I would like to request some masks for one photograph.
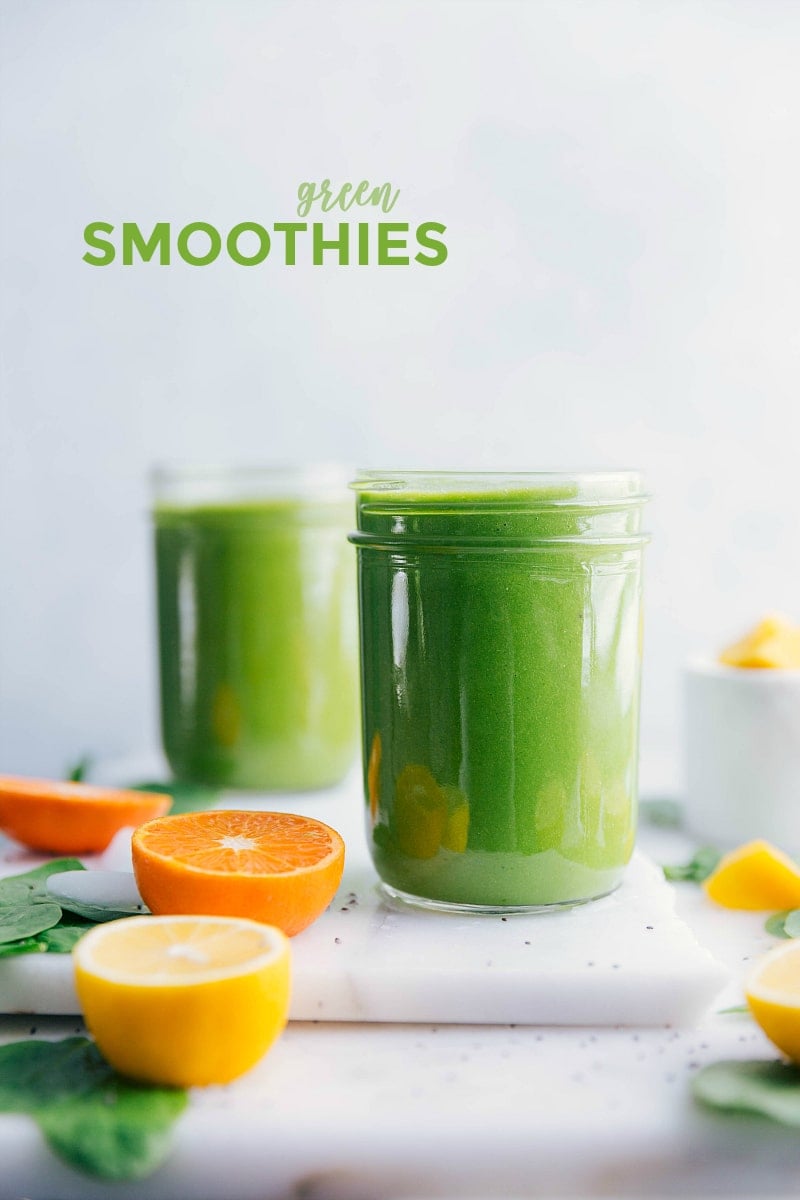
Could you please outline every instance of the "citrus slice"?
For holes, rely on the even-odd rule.
[[[321,822],[296,814],[231,810],[212,810],[164,817],[144,824],[135,832],[132,843],[133,866],[139,891],[148,907],[156,914],[193,913],[247,917],[276,926],[289,936],[298,933],[319,916],[332,900],[342,876],[345,846],[340,834]]]
[[[117,1071],[132,1078],[167,1086],[186,1087],[229,1082],[254,1066],[281,1033],[287,1021],[290,991],[290,953],[288,940],[279,930],[250,920],[216,917],[140,917],[126,918],[95,927],[80,940],[73,951],[76,987],[85,1021],[103,1055]]]
[[[135,826],[168,812],[172,798],[164,794],[105,788],[82,783],[0,776],[0,829],[17,841],[30,848],[48,853],[63,854],[95,853],[105,849],[119,830],[128,826]]]
[[[758,840],[746,844],[724,856],[703,885],[708,896],[717,903],[725,907],[744,910],[773,910],[792,909],[800,906],[800,869],[790,858],[766,841]]]
[[[757,964],[745,982],[745,997],[754,1017],[768,1038],[791,1060],[800,1065],[800,941],[791,941],[768,952]]]

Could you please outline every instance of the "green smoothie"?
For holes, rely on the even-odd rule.
[[[421,489],[412,473],[398,480],[358,482],[358,544],[365,779],[369,839],[377,871],[390,891],[432,902],[492,908],[545,906],[572,903],[605,894],[617,886],[634,844],[641,637],[641,497],[638,477],[630,473],[499,484],[491,478],[471,477],[460,491],[457,480],[423,478]]]
[[[352,519],[352,502],[285,499],[185,505],[158,502],[154,513],[156,548],[163,746],[176,778],[226,786],[270,790],[296,790],[326,787],[342,779],[353,759],[357,740],[357,675],[354,566],[345,535]]]

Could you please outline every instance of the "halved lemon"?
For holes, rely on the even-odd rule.
[[[745,982],[745,996],[753,1016],[769,1039],[791,1060],[800,1065],[800,941],[791,941],[770,951],[758,963]]]
[[[704,889],[709,897],[722,906],[734,909],[758,911],[792,909],[800,906],[800,869],[789,857],[766,841],[758,840],[746,844],[724,856],[715,870],[704,882]]]
[[[100,1050],[115,1069],[128,1077],[162,1085],[187,1087],[229,1082],[254,1066],[278,1037],[287,1022],[290,993],[290,952],[288,938],[276,928],[244,918],[195,916],[145,917],[124,918],[95,927],[78,942],[73,952],[76,987],[84,1018]]]

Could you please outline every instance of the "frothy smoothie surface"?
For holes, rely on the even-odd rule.
[[[637,475],[621,473],[503,486],[473,479],[460,487],[358,483],[358,527],[365,768],[368,836],[379,875],[395,891],[440,902],[503,908],[572,903],[613,890],[632,851],[635,831],[641,626],[641,486]]]

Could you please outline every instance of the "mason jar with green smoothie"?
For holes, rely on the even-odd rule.
[[[339,782],[350,767],[357,745],[358,693],[354,565],[346,535],[352,525],[353,501],[343,473],[335,468],[283,469],[158,469],[154,474],[154,511],[160,667],[162,742],[176,779],[235,788],[290,791],[323,788]]]
[[[365,788],[368,840],[384,890],[395,899],[429,907],[473,911],[527,910],[574,904],[607,894],[618,885],[633,848],[636,824],[638,733],[642,627],[643,487],[636,472],[501,475],[364,472],[355,480],[360,620]]]

